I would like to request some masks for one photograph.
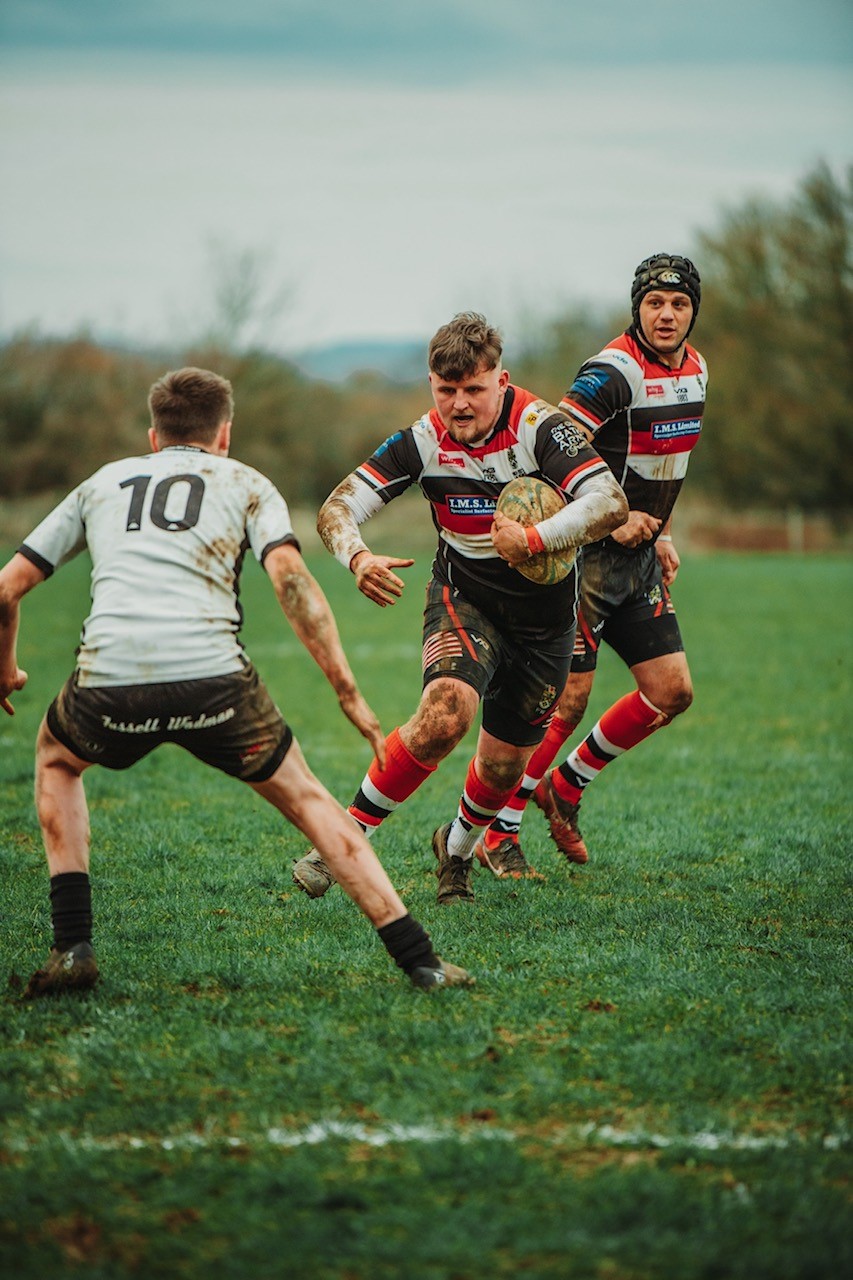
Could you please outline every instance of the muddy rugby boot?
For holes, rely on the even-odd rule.
[[[548,821],[551,836],[557,846],[571,863],[584,864],[588,862],[589,855],[577,823],[579,804],[572,804],[562,799],[556,791],[549,774],[539,783],[534,792],[534,799]]]
[[[73,991],[81,991],[93,988],[99,979],[99,971],[92,946],[87,942],[80,942],[64,952],[52,947],[47,963],[32,975],[23,994],[24,1000]]]
[[[332,873],[316,849],[312,848],[307,854],[293,865],[292,876],[294,883],[310,897],[315,899],[323,896],[336,881]]]
[[[439,958],[438,967],[426,966],[417,968],[409,974],[410,979],[415,987],[425,990],[433,990],[437,988],[447,986],[451,987],[460,986],[466,987],[474,985],[475,979],[463,969]]]
[[[506,837],[496,846],[490,847],[485,839],[478,842],[475,848],[475,855],[480,863],[489,870],[498,878],[514,878],[545,879],[528,862],[517,839]]]
[[[474,901],[474,894],[470,884],[470,877],[473,859],[465,859],[449,855],[447,849],[447,837],[452,824],[448,823],[434,831],[432,840],[433,850],[439,864],[437,871],[438,881],[438,903],[444,905],[459,901]]]

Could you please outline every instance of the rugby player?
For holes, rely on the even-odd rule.
[[[488,830],[476,853],[484,863],[511,857],[527,802],[532,796],[547,816],[553,841],[572,863],[586,863],[589,855],[577,822],[583,789],[613,760],[639,744],[690,706],[693,696],[691,677],[670,591],[681,563],[672,535],[672,513],[701,430],[707,383],[707,362],[687,340],[699,313],[701,290],[699,273],[689,258],[657,253],[637,265],[631,291],[632,325],[583,365],[559,405],[570,421],[592,441],[624,489],[630,509],[626,523],[583,549],[578,630],[570,674],[543,742],[530,761],[519,790]],[[607,642],[630,669],[637,687],[613,704],[557,770],[547,770],[584,716],[594,679],[600,642]]]
[[[386,738],[384,757],[378,752],[348,811],[369,834],[424,782],[470,729],[482,700],[482,723],[455,819],[439,827],[433,835],[440,904],[472,901],[471,860],[479,836],[514,793],[530,755],[538,745],[566,679],[574,637],[577,587],[574,568],[562,582],[545,586],[532,583],[514,568],[538,551],[572,548],[602,537],[626,520],[626,500],[610,469],[563,412],[512,383],[502,364],[501,334],[478,313],[461,313],[435,333],[429,348],[429,379],[434,407],[411,426],[387,439],[368,460],[335,488],[320,510],[317,526],[327,548],[354,575],[357,588],[380,608],[395,604],[405,585],[396,571],[413,565],[413,560],[374,554],[362,539],[358,527],[415,483],[429,503],[439,545],[428,586],[423,631],[423,693],[415,714]],[[558,513],[528,528],[496,511],[497,498],[507,481],[526,474],[544,478],[562,491],[568,501]],[[335,878],[320,850],[313,849],[294,866],[294,881],[312,897],[321,897]],[[506,869],[521,874],[529,871],[524,863]]]
[[[149,391],[151,453],[107,464],[65,498],[29,536],[0,574],[0,707],[13,715],[10,694],[23,688],[28,676],[17,666],[16,645],[21,598],[71,557],[88,547],[92,560],[92,605],[83,629],[75,670],[49,708],[39,730],[36,751],[36,803],[48,862],[54,942],[47,963],[28,980],[27,998],[93,986],[100,975],[92,944],[88,814],[82,775],[93,763],[116,770],[128,768],[162,743],[175,743],[206,763],[249,784],[317,846],[342,885],[375,927],[392,957],[418,988],[469,984],[466,972],[437,958],[424,928],[411,918],[361,830],[309,770],[299,746],[239,642],[238,580],[245,552],[250,548],[269,576],[284,614],[336,693],[342,710],[384,762],[385,750],[380,724],[356,685],[328,602],[303,562],[285,501],[268,478],[228,456],[233,412],[232,385],[213,372],[186,367],[162,376]]]

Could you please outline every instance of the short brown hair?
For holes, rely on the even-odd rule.
[[[212,443],[219,428],[233,418],[233,392],[230,382],[213,372],[193,367],[187,367],[165,374],[152,385],[149,392],[148,403],[152,425],[160,438],[175,442],[197,441],[203,444]]]
[[[430,342],[429,351],[429,369],[440,377],[452,382],[461,380],[472,375],[482,366],[491,370],[500,364],[502,352],[502,339],[499,331],[488,323],[483,315],[475,312],[461,312],[438,330]]]

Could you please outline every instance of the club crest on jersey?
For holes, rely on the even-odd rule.
[[[438,462],[440,466],[446,466],[464,468],[464,459],[461,455],[446,453],[440,451],[438,455]]]
[[[585,447],[586,441],[580,430],[570,423],[566,422],[555,426],[551,430],[551,435],[554,442],[561,451],[572,457],[576,456],[581,448]]]
[[[448,512],[455,517],[474,518],[493,517],[496,509],[496,499],[482,495],[474,494],[470,495],[449,495],[447,501]]]
[[[513,477],[519,477],[527,474],[524,468],[520,467],[518,461],[514,448],[511,444],[507,450],[507,460],[512,472]]]

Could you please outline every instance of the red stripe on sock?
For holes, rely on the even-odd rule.
[[[386,768],[381,769],[375,757],[368,770],[367,776],[371,783],[381,794],[398,803],[404,801],[421,785],[437,766],[423,764],[411,754],[400,738],[399,729],[395,728],[386,738]]]
[[[604,713],[598,723],[602,733],[608,741],[625,750],[629,749],[645,739],[661,726],[661,713],[644,700],[639,691],[635,690],[619,700]]]
[[[550,776],[554,789],[561,798],[570,804],[575,805],[579,803],[582,794],[580,789],[570,784],[565,778],[558,768],[552,772]]]
[[[576,725],[563,719],[555,714],[541,743],[531,757],[525,771],[531,777],[541,781],[562,747],[571,735]]]
[[[460,809],[467,821],[478,827],[487,826],[493,818],[515,794],[515,789],[499,791],[486,785],[477,775],[474,759],[469,764],[464,791],[460,801]],[[471,809],[472,804],[477,809]]]

